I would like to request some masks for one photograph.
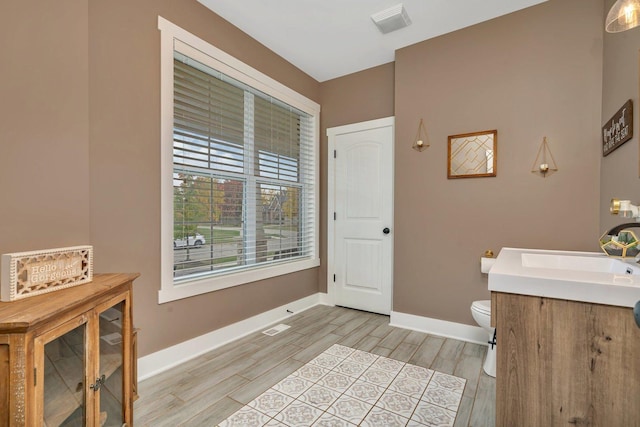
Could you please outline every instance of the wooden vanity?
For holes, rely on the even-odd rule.
[[[640,426],[640,329],[634,321],[632,308],[627,307],[492,291],[492,324],[497,330],[496,421],[496,427],[557,426]]]

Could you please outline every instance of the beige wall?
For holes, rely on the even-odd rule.
[[[51,2],[26,0],[0,2],[0,118],[0,236],[0,253],[42,249],[85,244],[89,244],[89,215],[88,78],[88,49],[87,2],[83,0],[66,0]]]
[[[503,247],[518,247],[581,250],[596,250],[598,234],[600,150],[599,135],[601,109],[603,0],[551,0],[546,3],[397,51],[395,73],[395,112],[396,118],[394,311],[474,325],[469,309],[472,300],[488,298],[487,279],[479,272],[479,258],[486,248],[498,251]],[[498,129],[498,157],[497,178],[448,180],[446,175],[447,135]],[[530,172],[543,136],[547,136],[560,171],[544,179]],[[425,120],[432,147],[421,153],[412,150],[411,145],[421,118]]]
[[[0,131],[0,179],[3,202],[0,206],[0,253],[92,243],[95,248],[95,272],[135,271],[143,273],[135,287],[135,323],[140,329],[140,356],[150,353],[314,293],[318,291],[318,268],[162,305],[156,304],[159,285],[159,149],[159,34],[156,16],[161,15],[315,101],[319,101],[319,83],[193,0],[87,2],[78,0],[63,0],[51,5],[33,1],[3,2],[0,7],[1,49],[4,59],[0,64],[0,112],[4,119]]]
[[[629,199],[635,204],[640,204],[639,155],[638,145],[640,130],[638,118],[639,74],[638,66],[640,43],[640,27],[625,32],[612,34],[605,33],[604,42],[602,113],[601,125],[607,122],[622,106],[628,99],[632,99],[634,108],[633,120],[634,134],[633,138],[601,160],[600,231],[602,234],[611,227],[627,221],[622,218],[608,214],[610,198]],[[606,12],[612,6],[614,0],[605,0]]]
[[[321,122],[321,202],[321,230],[327,230],[327,147],[328,141],[326,133],[327,128],[392,116],[394,115],[394,63],[388,63],[380,66],[321,83],[321,103],[322,107]],[[322,292],[327,292],[327,238],[326,231],[321,231],[321,266],[319,270],[319,285]]]
[[[134,288],[135,323],[140,329],[140,356],[145,355],[317,292],[318,286],[316,269],[159,305],[157,301],[160,284],[160,155],[159,32],[157,28],[157,15],[163,17],[317,102],[319,98],[318,83],[193,0],[145,0],[137,1],[118,0],[105,2],[90,2],[89,11],[90,50],[89,61],[91,176],[91,237],[96,249],[96,271],[138,271],[142,273]]]
[[[594,250],[598,232],[611,221],[604,214],[599,224],[598,211],[606,212],[610,196],[634,197],[638,189],[638,142],[636,137],[602,161],[602,180],[598,177],[601,158],[600,127],[628,98],[638,100],[638,29],[605,37],[604,94],[601,100],[603,0],[551,0],[545,4],[400,50],[395,62],[319,84],[193,0],[85,2],[78,0],[60,0],[53,5],[27,0],[0,4],[0,49],[5,59],[0,62],[0,112],[5,119],[0,127],[0,181],[4,203],[0,204],[0,253],[88,243],[95,245],[96,271],[139,271],[143,275],[135,284],[136,326],[141,327],[140,352],[142,356],[326,288],[326,128],[396,114],[396,159],[395,278],[394,311],[474,324],[468,312],[471,300],[488,297],[485,278],[478,271],[478,259],[484,249],[517,246]],[[322,268],[161,305],[156,304],[159,286],[159,38],[157,14],[164,17],[316,101],[322,104],[321,156]],[[498,128],[498,177],[450,181],[446,179],[446,135]],[[545,180],[528,173],[543,135],[547,135],[561,171]],[[410,149],[420,117],[425,119],[432,147],[420,154]],[[564,17],[567,12],[576,19],[571,23]]]

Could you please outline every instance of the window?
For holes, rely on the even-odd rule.
[[[162,164],[162,280],[159,302],[164,302],[318,266],[317,212],[318,194],[318,105],[163,19],[159,18],[161,34],[162,134],[161,160]]]

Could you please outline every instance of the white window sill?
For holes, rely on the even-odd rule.
[[[219,290],[279,276],[317,267],[321,264],[319,259],[308,259],[269,267],[263,267],[252,270],[246,270],[238,273],[226,274],[188,281],[177,284],[173,284],[173,278],[169,277],[172,283],[164,284],[159,292],[159,302],[160,304]]]

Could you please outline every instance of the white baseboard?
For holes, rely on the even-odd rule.
[[[252,317],[145,356],[138,359],[138,381],[146,379],[247,335],[264,329],[268,326],[283,320],[317,305],[333,305],[331,299],[327,293],[317,293]],[[486,331],[480,327],[392,311],[390,317],[390,325],[398,327],[450,338],[486,345],[488,338]],[[286,312],[291,310],[293,314]]]
[[[257,331],[261,330],[274,323],[279,322],[293,315],[317,305],[328,305],[328,298],[326,293],[317,293],[306,297],[216,330],[145,356],[138,359],[138,380],[140,381],[160,373],[237,339]],[[287,312],[289,309],[293,314]]]
[[[482,328],[478,326],[474,326],[420,316],[404,313],[392,311],[390,317],[390,325],[403,328],[459,340],[480,344],[487,345],[488,337],[488,333]]]
[[[320,296],[319,297],[319,305],[335,306],[334,301],[333,303],[333,298],[330,297],[328,293],[317,293],[316,295]]]

